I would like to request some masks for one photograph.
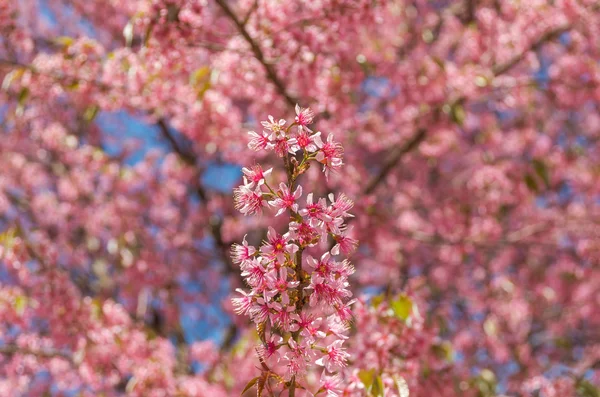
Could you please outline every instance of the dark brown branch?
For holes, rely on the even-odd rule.
[[[370,194],[374,192],[377,187],[406,154],[414,149],[426,138],[427,130],[423,128],[419,128],[412,138],[403,145],[393,150],[388,159],[384,164],[380,171],[375,175],[367,185],[365,190],[365,194]],[[509,71],[524,59],[527,53],[535,50],[539,48],[545,43],[556,38],[561,34],[571,29],[572,25],[565,25],[552,30],[544,34],[523,52],[515,56],[505,63],[493,66],[492,70],[495,76],[499,76]],[[460,102],[462,99],[454,102]]]
[[[44,358],[63,358],[73,363],[74,363],[73,357],[69,353],[55,349],[51,348],[32,349],[25,347],[21,347],[14,344],[9,344],[0,346],[0,354],[8,355],[11,356],[15,354],[33,355],[37,357]]]
[[[267,62],[261,49],[247,31],[243,21],[240,21],[228,4],[226,0],[215,0],[216,2],[224,12],[233,22],[236,26],[239,32],[250,46],[255,57],[262,65],[267,75],[267,77],[275,86],[280,95],[283,96],[288,104],[293,107],[298,101],[288,93],[284,84],[277,74],[272,64]]]
[[[191,153],[183,149],[180,144],[172,133],[165,120],[161,118],[158,120],[157,124],[162,134],[169,142],[173,149],[180,157],[183,161],[190,165],[196,165],[196,157]]]
[[[371,179],[364,191],[365,194],[370,194],[374,192],[376,188],[385,178],[401,159],[406,154],[414,149],[425,139],[427,131],[423,127],[417,130],[416,134],[403,145],[398,147],[391,152],[380,171]]]
[[[534,51],[538,49],[544,44],[549,41],[554,39],[572,28],[572,25],[565,25],[554,29],[547,32],[541,36],[526,49],[522,52],[504,63],[493,66],[492,71],[495,77],[503,74],[507,72],[523,60],[526,55],[531,51]]]
[[[258,0],[255,0],[253,4],[250,8],[242,23],[244,27],[248,22],[249,20],[252,15],[256,10],[258,7]]]

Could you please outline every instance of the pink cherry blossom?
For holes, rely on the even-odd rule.
[[[264,183],[266,177],[271,174],[272,168],[263,171],[262,167],[260,165],[256,165],[248,169],[247,167],[242,168],[243,173],[250,182],[250,187],[254,186],[254,184],[260,185]]]
[[[296,124],[302,127],[306,127],[308,125],[312,124],[314,116],[314,112],[309,108],[301,108],[297,103],[295,106],[295,110],[296,114],[295,121]]]
[[[292,193],[288,187],[285,183],[281,183],[278,191],[277,192],[277,198],[268,202],[270,205],[278,210],[275,216],[279,216],[287,210],[290,209],[295,212],[299,211],[298,210],[298,204],[296,201],[301,197],[302,193],[302,186],[297,186],[296,190]]]
[[[325,355],[314,362],[318,365],[324,366],[329,372],[333,372],[338,369],[346,366],[346,360],[350,355],[342,348],[343,340],[337,340],[327,346]]]
[[[243,215],[250,215],[262,212],[262,207],[268,203],[263,198],[262,193],[258,185],[254,190],[252,187],[253,183],[249,183],[245,178],[244,184],[234,190],[234,197],[236,209],[238,209]]]

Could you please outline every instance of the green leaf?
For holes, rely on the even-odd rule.
[[[391,302],[391,307],[396,317],[404,321],[406,321],[410,316],[412,312],[413,308],[413,302],[408,296],[404,295],[400,295],[397,299]]]
[[[383,302],[385,298],[383,294],[379,294],[381,295],[374,296],[371,300],[371,303],[372,307],[376,308]]]
[[[373,383],[375,379],[376,372],[373,368],[372,370],[363,370],[359,371],[358,376],[361,381],[364,385],[366,390],[369,390],[373,384]]]
[[[549,188],[550,184],[550,180],[549,175],[548,168],[544,162],[542,160],[538,159],[534,159],[533,161],[533,165],[534,169],[539,177],[541,178],[547,188]]]
[[[526,185],[532,192],[537,193],[539,190],[537,183],[535,179],[531,174],[527,173],[524,178],[525,183]]]
[[[21,77],[24,73],[24,69],[20,68],[13,70],[7,74],[4,78],[2,83],[1,88],[4,91],[8,91],[12,82],[16,80]]]
[[[74,39],[74,38],[67,36],[61,36],[54,39],[53,38],[53,42],[65,48],[67,48],[73,44],[75,40]]]
[[[249,381],[241,393],[241,395],[245,395],[243,394],[245,393],[257,383],[260,378],[260,376],[257,376]]]
[[[466,113],[464,107],[459,103],[454,103],[451,107],[450,111],[450,115],[453,122],[454,122],[460,126],[463,126],[466,117]]]
[[[28,98],[29,96],[29,89],[26,87],[25,87],[21,89],[18,96],[18,100],[19,106],[23,106]]]
[[[578,382],[577,388],[578,394],[584,397],[600,397],[600,389],[588,381],[584,379],[583,379]]]
[[[383,382],[381,376],[377,376],[374,383],[371,391],[371,395],[374,397],[385,397],[385,390]]]
[[[12,248],[14,244],[17,233],[17,232],[16,228],[10,228],[1,234],[0,235],[0,246],[1,246],[8,250],[12,249]]]
[[[89,122],[93,121],[97,114],[99,110],[99,108],[97,105],[93,105],[85,109],[84,113],[83,118],[84,116],[85,121]]]
[[[205,93],[211,86],[211,70],[208,66],[204,66],[200,68],[195,70],[190,76],[190,85],[197,90],[197,95],[198,99],[202,99]]]
[[[443,342],[439,343],[438,343],[432,346],[433,353],[435,354],[437,358],[446,360],[447,361],[452,361],[454,355],[453,348],[450,342],[446,341]]]
[[[15,298],[14,305],[15,310],[18,315],[19,316],[23,316],[23,315],[28,304],[28,299],[25,295],[20,295]]]

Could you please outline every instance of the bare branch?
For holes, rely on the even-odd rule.
[[[503,74],[507,72],[523,60],[526,55],[531,51],[534,51],[540,48],[543,44],[556,38],[573,27],[570,25],[564,25],[547,32],[541,36],[526,49],[522,52],[504,63],[493,66],[492,71],[495,77]]]
[[[288,93],[284,84],[277,74],[272,64],[267,62],[261,49],[256,42],[250,35],[246,29],[244,22],[239,20],[237,16],[229,6],[225,0],[216,0],[216,2],[224,12],[233,22],[236,26],[239,32],[250,46],[255,57],[262,65],[267,75],[267,77],[275,86],[279,94],[283,96],[288,104],[293,107],[298,101]]]

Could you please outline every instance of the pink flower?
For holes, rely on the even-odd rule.
[[[282,126],[283,127],[286,123],[285,119],[281,119],[277,121],[275,121],[272,115],[268,116],[269,121],[262,121],[261,123],[265,128],[273,133],[276,138],[283,130]]]
[[[274,303],[266,299],[258,297],[250,310],[250,318],[257,324],[264,323],[269,317],[272,308]]]
[[[336,243],[330,252],[334,255],[339,255],[340,250],[346,255],[351,255],[356,249],[358,245],[358,240],[348,236],[352,232],[353,225],[343,230],[338,234],[334,235],[333,237]]]
[[[335,312],[340,320],[341,321],[345,323],[352,321],[352,309],[350,309],[350,305],[351,306],[357,301],[354,299],[343,305],[340,305],[335,308]]]
[[[290,301],[289,302],[288,290],[295,288],[299,285],[299,281],[292,281],[288,280],[288,276],[287,267],[281,267],[278,272],[274,267],[266,276],[266,280],[267,286],[269,290],[265,293],[271,298],[279,294],[283,305],[288,305]]]
[[[308,223],[306,222],[300,223],[293,221],[289,223],[289,229],[291,238],[296,239],[301,246],[314,246],[319,238],[319,234],[317,230]]]
[[[323,146],[320,136],[322,132],[318,132],[310,136],[310,131],[306,128],[299,128],[299,130],[295,137],[298,148],[310,153],[315,152],[319,149],[320,146]]]
[[[246,234],[243,239],[242,245],[237,244],[233,244],[231,250],[231,257],[234,264],[239,264],[252,258],[256,252],[256,248],[247,244],[246,238]]]
[[[298,212],[298,205],[295,201],[302,196],[302,187],[298,186],[293,194],[291,192],[289,188],[283,181],[280,185],[280,189],[277,193],[278,197],[273,200],[268,202],[268,204],[278,209],[278,210],[275,216],[281,215],[286,209],[290,209],[294,212]]]
[[[350,355],[342,348],[343,340],[336,340],[327,347],[326,354],[322,357],[314,362],[315,364],[323,366],[330,372],[333,372],[346,366],[346,360]]]
[[[313,269],[313,273],[315,273],[324,278],[329,277],[334,269],[333,264],[330,260],[331,256],[328,251],[321,256],[321,258],[319,261],[315,260],[312,256],[308,256],[306,261],[309,266]]]
[[[273,302],[273,307],[275,311],[270,314],[271,323],[279,328],[284,331],[289,332],[294,332],[298,330],[298,325],[293,321],[292,316],[296,310],[296,305],[285,306],[277,302]]]
[[[319,146],[320,148],[319,152],[317,153],[316,160],[323,164],[323,170],[326,176],[328,176],[329,171],[336,171],[343,165],[342,158],[344,152],[341,144],[333,141],[333,134],[328,134],[327,142]]]
[[[285,156],[288,153],[295,154],[299,149],[296,138],[289,138],[283,137],[281,138],[275,139],[274,148],[276,153],[281,157]]]
[[[265,360],[267,360],[273,357],[273,361],[278,362],[280,361],[280,354],[278,350],[282,346],[283,342],[283,338],[277,335],[272,335],[264,344],[260,346],[257,350],[258,355]]]
[[[247,261],[242,262],[241,267],[240,265],[242,271],[241,275],[244,277],[247,284],[252,287],[258,292],[262,292],[266,286],[266,279],[267,269],[263,266],[262,262],[264,261],[264,257],[257,257]]]
[[[276,259],[279,264],[284,264],[286,255],[290,256],[294,254],[298,251],[298,246],[292,243],[288,243],[289,239],[289,233],[282,235],[277,234],[275,230],[270,226],[267,235],[268,241],[260,249],[261,253],[266,257],[272,260]]]
[[[244,176],[244,184],[234,190],[234,196],[235,208],[245,215],[250,215],[262,212],[262,207],[267,203],[263,200],[262,193],[257,185],[256,189],[252,189],[252,184],[247,182],[246,178]]]
[[[327,336],[322,330],[321,332],[320,327],[322,322],[322,318],[315,318],[314,315],[303,312],[299,313],[301,314],[294,314],[292,318],[296,321],[298,326],[300,330],[300,335],[306,338],[308,343],[314,343],[317,338],[321,339]]]
[[[326,376],[325,371],[323,371],[320,380],[320,388],[317,394],[322,393],[320,392],[325,392],[327,397],[339,397],[339,392],[341,391],[340,387],[342,382],[341,378],[338,374],[331,376]]]
[[[327,279],[317,274],[313,273],[311,276],[311,284],[305,288],[314,290],[310,295],[309,301],[310,307],[317,307],[319,304],[333,307],[337,305],[340,305],[344,297],[349,297],[353,294],[346,288],[348,286],[348,282],[342,279],[335,279],[329,278]]]
[[[236,207],[246,214],[258,213],[266,203],[276,210],[275,217],[289,210],[291,214],[287,233],[280,235],[269,225],[266,239],[258,250],[247,244],[245,236],[241,244],[232,247],[232,261],[239,263],[243,279],[252,289],[250,293],[242,292],[243,297],[233,299],[236,312],[247,315],[260,326],[263,343],[256,351],[264,361],[270,358],[277,364],[282,356],[286,370],[285,379],[305,375],[309,365],[317,364],[325,367],[318,394],[325,393],[330,397],[337,396],[338,378],[325,376],[325,372],[344,367],[348,355],[342,347],[352,318],[350,303],[345,303],[352,294],[349,290],[348,278],[355,270],[348,260],[335,261],[331,255],[354,250],[357,241],[350,238],[344,219],[351,216],[348,212],[354,203],[341,193],[336,200],[333,194],[329,196],[331,204],[323,197],[313,201],[313,193],[308,193],[305,208],[300,209],[298,203],[303,191],[302,187],[281,182],[274,193],[264,179],[272,170],[263,171],[259,164],[249,168],[243,168],[244,184],[235,190]],[[334,143],[331,134],[324,144],[320,132],[313,134],[308,127],[314,116],[313,111],[296,106],[297,133],[288,137],[284,120],[275,121],[271,115],[262,125],[270,132],[269,136],[254,134],[252,147],[272,149],[281,157],[302,150],[304,161],[319,160],[325,167],[325,173],[340,166],[343,152],[339,143]],[[306,256],[306,265],[302,266],[302,257],[297,251],[320,243],[327,244],[330,234],[336,243],[332,252],[324,252],[318,260],[310,256]],[[283,333],[292,333],[283,344]],[[316,360],[319,351],[325,352],[324,356]],[[271,194],[264,192],[263,185]],[[315,151],[317,155],[306,155]],[[262,199],[269,196],[268,202]],[[299,304],[308,301],[309,305]]]
[[[247,179],[250,180],[249,187],[253,187],[255,183],[259,186],[265,183],[265,177],[272,173],[272,168],[267,170],[263,171],[261,165],[256,165],[251,168],[247,168],[245,167],[241,169]]]
[[[247,133],[252,137],[248,144],[248,148],[254,151],[267,150],[271,150],[274,146],[269,137],[271,134],[264,132],[260,135],[252,130]]]
[[[339,193],[337,200],[334,199],[334,195],[332,192],[328,197],[332,203],[330,207],[329,214],[333,217],[354,217],[350,214],[347,212],[354,207],[354,202],[350,199],[343,193]]]
[[[242,297],[236,298],[232,298],[232,305],[233,303],[235,313],[239,315],[249,315],[251,311],[253,304],[253,293],[247,293],[243,290],[239,288],[235,290],[242,295]]]
[[[328,222],[332,220],[331,216],[327,214],[326,209],[326,204],[325,199],[321,198],[315,203],[313,203],[313,193],[309,193],[307,196],[307,206],[299,211],[299,215],[303,217],[308,217],[310,222],[311,226],[315,227],[322,221]]]
[[[306,370],[307,360],[312,358],[313,354],[312,349],[307,348],[307,346],[302,343],[298,343],[292,338],[288,338],[288,345],[289,351],[284,357],[287,362],[287,370],[286,377],[289,378],[294,375],[303,374]]]
[[[296,103],[295,109],[296,115],[295,120],[296,124],[301,125],[299,126],[305,127],[313,122],[314,114],[314,112],[309,108],[302,108],[297,104]]]

